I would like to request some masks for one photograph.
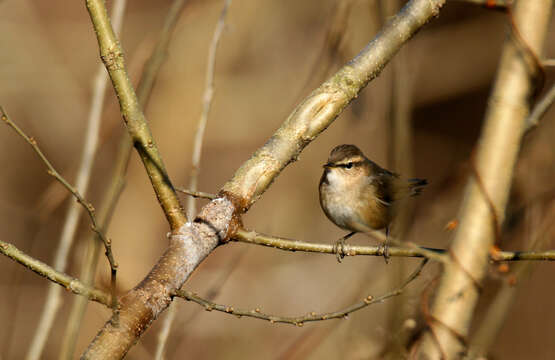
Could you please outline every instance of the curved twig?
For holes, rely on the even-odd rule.
[[[379,297],[367,296],[361,301],[351,305],[344,309],[332,312],[319,314],[312,312],[305,315],[294,317],[281,316],[264,313],[258,308],[253,310],[237,309],[232,306],[219,304],[203,298],[192,292],[181,289],[176,292],[176,296],[192,301],[202,306],[208,311],[214,310],[226,313],[240,317],[250,317],[268,321],[272,323],[282,323],[291,324],[297,326],[303,326],[304,323],[318,321],[345,318],[352,313],[373,304],[381,303],[392,297],[400,295],[409,284],[418,277],[428,260],[424,259],[417,268],[405,281],[400,287],[385,294]]]

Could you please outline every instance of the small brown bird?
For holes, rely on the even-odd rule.
[[[427,183],[424,179],[412,179],[404,180],[394,173],[382,168],[367,158],[356,146],[343,144],[335,147],[331,152],[327,163],[323,165],[324,169],[319,185],[320,204],[327,217],[335,224],[341,228],[351,232],[337,242],[342,243],[356,232],[362,232],[366,233],[372,230],[379,230],[385,228],[386,238],[389,233],[389,227],[394,216],[398,201],[409,196],[414,196],[419,194]],[[388,257],[387,242],[384,246],[384,256],[387,262]],[[339,254],[338,261],[343,256]]]

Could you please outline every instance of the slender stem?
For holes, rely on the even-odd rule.
[[[194,191],[187,189],[180,188],[176,188],[176,191],[189,195],[196,198],[202,198],[212,200],[218,197],[217,196],[217,195],[199,191]]]
[[[368,295],[361,301],[351,305],[343,309],[332,312],[318,314],[314,312],[299,316],[293,317],[274,315],[262,312],[259,308],[253,310],[237,309],[232,306],[219,304],[201,297],[192,292],[181,289],[176,292],[177,296],[196,303],[202,306],[208,311],[214,310],[226,313],[239,317],[250,317],[268,321],[272,323],[283,323],[290,324],[301,327],[307,322],[321,321],[335,319],[345,318],[352,313],[373,304],[381,303],[390,298],[400,295],[410,283],[418,277],[428,260],[424,259],[417,268],[405,281],[400,287],[381,296],[375,297]]]
[[[93,95],[88,120],[85,141],[76,180],[75,191],[83,195],[87,193],[92,171],[94,160],[98,146],[99,132],[107,82],[105,71],[101,67],[97,72],[94,83]],[[61,300],[61,288],[50,283],[48,290],[44,307],[34,336],[27,354],[27,359],[32,360],[40,358],[54,322]],[[70,202],[54,260],[54,268],[61,271],[65,271],[69,252],[73,243],[81,214],[78,203]],[[106,253],[111,269],[111,274],[113,309],[117,310],[117,299],[115,292],[117,265],[112,254],[110,240],[100,235],[106,249]],[[122,22],[126,1],[120,0],[114,3],[113,13],[114,23],[120,28]],[[99,234],[95,217],[89,212],[93,226]]]
[[[0,253],[7,256],[13,260],[21,264],[39,275],[44,277],[59,285],[75,294],[83,296],[90,300],[100,303],[110,308],[112,302],[111,295],[103,291],[94,288],[62,272],[58,271],[52,267],[24,253],[13,245],[0,240]]]
[[[172,230],[175,230],[187,222],[187,218],[176,194],[150,130],[136,94],[128,76],[124,59],[123,51],[116,37],[109,20],[104,2],[100,0],[86,0],[86,5],[97,37],[100,50],[100,55],[107,69],[120,104],[120,110],[132,141],[142,160],[159,202]]]
[[[251,230],[239,229],[236,234],[233,240],[240,242],[258,245],[275,248],[281,250],[296,252],[296,251],[331,254],[336,254],[338,250],[335,245],[311,242],[306,242],[282,238],[261,234]],[[543,251],[501,251],[493,253],[490,261],[522,261],[526,260],[531,261],[555,261],[555,250],[545,250]],[[392,257],[424,257],[441,262],[445,262],[442,257],[446,253],[446,249],[428,248],[415,246],[407,248],[402,246],[403,242],[397,242],[400,246],[389,247],[389,252]],[[345,244],[343,251],[345,256],[383,256],[383,246],[361,246]]]
[[[169,9],[157,43],[145,65],[137,89],[137,96],[142,107],[146,108],[160,69],[167,56],[170,40],[179,18],[186,3],[186,0],[175,0]],[[110,183],[101,203],[101,208],[99,212],[99,218],[105,233],[112,218],[113,211],[119,199],[124,186],[125,178],[132,148],[132,143],[128,134],[124,133],[121,135]],[[67,323],[62,350],[61,358],[72,358],[78,336],[78,331],[86,310],[87,301],[80,297],[75,299]],[[99,250],[96,239],[90,239],[91,244],[82,269],[81,279],[92,281],[99,258]],[[102,71],[105,72],[103,65]]]
[[[555,100],[555,83],[547,92],[541,100],[539,100],[526,120],[526,132],[538,125],[541,119]]]
[[[106,237],[99,225],[96,215],[96,211],[92,204],[85,199],[78,190],[69,183],[53,166],[41,150],[37,142],[34,138],[29,136],[12,121],[2,107],[0,105],[0,115],[2,120],[8,125],[15,130],[17,134],[21,136],[24,140],[30,144],[35,152],[41,159],[48,169],[48,174],[52,176],[66,188],[76,199],[79,204],[86,210],[91,222],[91,228],[103,242],[106,250],[106,256],[113,270],[117,269],[117,265],[113,256],[111,249],[111,240]],[[58,260],[54,268],[65,267],[65,260]]]
[[[232,0],[224,0],[224,4],[217,22],[209,48],[208,54],[207,67],[205,79],[205,89],[202,99],[202,110],[197,127],[193,145],[192,158],[192,164],[189,182],[189,188],[192,192],[197,191],[198,179],[200,168],[201,153],[205,130],[213,99],[215,90],[215,73],[216,55],[221,36],[225,27],[225,21],[228,10]],[[187,213],[189,218],[194,218],[196,211],[196,202],[194,197],[189,197],[187,203]]]
[[[205,85],[205,89],[203,97],[203,109],[199,121],[193,144],[192,161],[189,186],[192,191],[196,191],[198,183],[198,177],[200,169],[201,154],[205,131],[212,102],[215,89],[214,85],[215,73],[216,53],[221,36],[225,26],[225,19],[232,0],[224,0],[224,5],[217,22],[209,49]],[[170,334],[171,327],[174,321],[176,314],[177,308],[175,305],[170,307],[164,320],[159,334],[157,346],[154,359],[159,360],[163,360],[166,344]],[[189,197],[187,203],[187,213],[189,218],[194,218],[196,213],[196,197]]]

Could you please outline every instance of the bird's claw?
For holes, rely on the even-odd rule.
[[[336,241],[336,242],[333,247],[333,251],[335,252],[338,263],[341,263],[343,258],[345,257],[345,239],[344,237]]]

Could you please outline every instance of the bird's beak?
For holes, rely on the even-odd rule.
[[[324,164],[323,167],[323,168],[328,169],[333,167],[333,164],[328,162],[329,163]]]

